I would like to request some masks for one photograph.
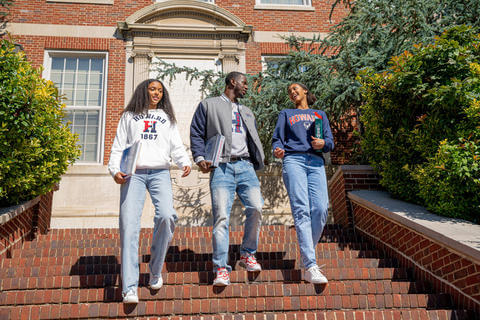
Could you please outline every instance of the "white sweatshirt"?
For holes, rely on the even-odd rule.
[[[141,147],[136,166],[137,169],[169,169],[172,158],[179,168],[186,166],[191,166],[191,162],[181,140],[177,125],[171,123],[166,113],[160,109],[152,109],[148,111],[148,115],[142,114],[138,115],[130,112],[125,112],[120,119],[111,152],[108,167],[109,172],[113,176],[120,171],[121,158],[123,150],[131,145],[136,141],[141,139]]]

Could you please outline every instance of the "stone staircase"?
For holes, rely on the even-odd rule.
[[[201,319],[343,319],[474,319],[474,315],[464,310],[456,310],[449,295],[433,292],[428,283],[415,280],[410,271],[399,266],[398,262],[385,256],[360,237],[332,225],[328,225],[317,248],[318,264],[325,265],[323,269],[329,281],[328,285],[312,285],[303,281],[295,232],[293,226],[262,226],[257,257],[263,268],[262,273],[248,273],[236,264],[239,258],[239,247],[243,233],[243,227],[230,227],[230,262],[234,269],[231,274],[232,285],[224,288],[214,288],[211,258],[211,227],[177,227],[163,270],[164,285],[158,292],[147,289],[149,252],[152,234],[150,229],[142,229],[140,247],[140,284],[138,305],[125,305],[121,303],[120,272],[120,249],[118,229],[77,229],[51,230],[47,235],[38,235],[36,239],[24,242],[22,248],[13,250],[10,256],[2,258],[0,277],[0,319],[141,318]]]

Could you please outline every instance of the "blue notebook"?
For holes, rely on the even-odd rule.
[[[120,167],[120,171],[124,173],[128,176],[130,176],[134,173],[135,173],[137,158],[141,148],[141,140],[137,140],[137,141],[123,151],[121,161]]]
[[[216,135],[211,137],[207,142],[205,149],[206,154],[205,159],[207,161],[211,163],[210,167],[218,167],[222,153],[225,139],[226,138],[222,135],[218,134]]]

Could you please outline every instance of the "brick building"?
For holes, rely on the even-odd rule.
[[[16,0],[13,5],[7,30],[24,49],[28,59],[36,66],[43,66],[44,77],[55,82],[66,98],[67,116],[73,131],[78,132],[83,153],[81,158],[65,175],[54,197],[52,226],[82,227],[87,226],[116,226],[118,217],[118,188],[108,174],[106,167],[120,114],[138,83],[154,75],[150,68],[151,62],[158,58],[181,65],[193,66],[197,68],[252,73],[260,72],[266,60],[281,58],[289,49],[280,36],[294,34],[302,36],[325,35],[333,24],[337,24],[346,11],[337,9],[329,20],[333,0],[253,0],[243,1],[221,0],[188,0],[166,1],[138,0]],[[177,207],[185,223],[201,224],[205,222],[198,212],[207,212],[210,200],[208,194],[208,177],[194,170],[187,179],[179,179],[178,170],[171,169]],[[197,91],[199,84],[178,78],[166,85],[170,92],[184,143],[188,146],[188,129],[192,114],[201,97]],[[146,226],[151,223],[152,208],[147,200],[142,223]],[[272,214],[288,211],[288,207],[278,201],[270,206]]]

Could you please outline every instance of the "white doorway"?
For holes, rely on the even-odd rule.
[[[189,141],[190,123],[196,108],[203,98],[200,92],[200,86],[201,82],[198,79],[191,82],[185,79],[185,74],[178,74],[170,83],[167,77],[163,82],[169,93],[175,112],[181,137],[184,144],[189,148]],[[163,61],[181,67],[187,67],[196,68],[199,70],[207,70],[220,71],[222,67],[220,62],[216,59],[162,59]],[[151,70],[149,76],[155,78],[156,76],[156,72]],[[151,63],[153,63],[157,60],[154,56]]]

